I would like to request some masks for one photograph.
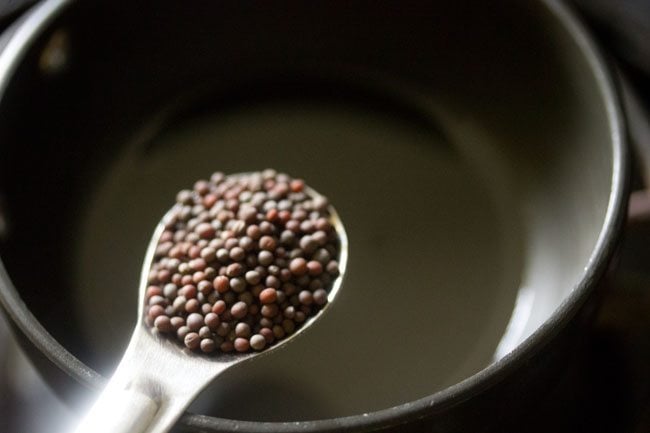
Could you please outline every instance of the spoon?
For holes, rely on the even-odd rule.
[[[144,317],[145,298],[149,272],[154,262],[156,247],[165,228],[165,222],[175,210],[175,206],[168,211],[156,228],[147,249],[140,279],[139,294],[138,320],[126,351],[115,372],[95,403],[76,428],[75,433],[161,433],[169,431],[184,411],[205,387],[226,370],[238,364],[269,353],[292,342],[319,319],[331,304],[340,289],[347,261],[347,236],[343,225],[335,209],[329,204],[330,221],[339,238],[339,274],[332,283],[328,295],[328,302],[317,313],[310,317],[292,334],[259,352],[233,353],[224,353],[209,355],[193,352],[181,346],[177,341],[157,335],[145,324]],[[305,186],[304,192],[311,198],[321,197],[316,191]]]

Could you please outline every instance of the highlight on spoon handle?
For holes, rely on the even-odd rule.
[[[159,408],[156,402],[149,397],[135,390],[126,390],[106,389],[85,416],[74,433],[144,433]]]
[[[128,347],[117,369],[96,402],[81,422],[75,433],[164,433],[169,431],[184,411],[202,390],[219,374],[236,361],[226,362],[205,357],[185,350],[173,341],[155,336],[141,322],[135,329]]]

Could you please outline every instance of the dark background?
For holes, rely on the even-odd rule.
[[[650,433],[650,196],[645,189],[650,180],[650,28],[650,0],[573,0],[570,2],[591,29],[621,77],[625,108],[629,121],[630,141],[635,152],[633,185],[628,224],[619,252],[601,289],[603,301],[595,322],[586,330],[584,340],[576,349],[572,360],[540,407],[530,408],[530,418],[538,420],[533,424],[522,425],[518,431],[591,432],[618,433]],[[35,433],[66,430],[74,415],[53,396],[27,362],[8,333],[4,320],[0,319],[0,432],[12,433],[25,432]],[[33,0],[0,0],[0,30],[11,24]]]

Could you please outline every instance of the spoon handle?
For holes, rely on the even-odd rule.
[[[74,433],[106,432],[119,433],[142,433],[147,429],[158,409],[156,402],[147,396],[135,390],[124,390],[115,389],[104,391],[83,419]]]
[[[233,363],[205,359],[200,355],[184,351],[175,343],[153,335],[140,324],[135,330],[128,347],[116,371],[95,403],[77,427],[74,433],[163,433],[169,431],[188,406],[205,387],[219,374]]]

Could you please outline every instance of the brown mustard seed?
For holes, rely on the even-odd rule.
[[[196,332],[190,332],[185,335],[184,339],[184,343],[188,348],[193,350],[198,348],[199,347],[201,338],[199,336]]]
[[[250,347],[258,351],[263,349],[266,345],[266,340],[263,336],[259,334],[254,334],[250,339]]]
[[[164,315],[159,315],[154,321],[154,326],[161,332],[167,333],[173,331],[173,328],[174,329],[172,325],[171,320],[168,316]]]
[[[237,319],[241,319],[241,318],[245,317],[246,313],[247,313],[248,307],[245,303],[240,301],[236,303],[231,307],[230,312],[233,317]]]
[[[267,288],[263,290],[262,290],[259,295],[259,299],[262,304],[271,304],[277,301],[277,292],[275,288]]]
[[[205,338],[201,340],[200,344],[200,348],[202,352],[206,353],[210,353],[214,352],[216,348],[216,344],[214,340],[210,338]]]
[[[224,293],[228,291],[230,286],[229,284],[229,280],[226,276],[220,275],[215,278],[213,282],[213,287],[220,293]]]
[[[249,340],[244,338],[236,338],[234,341],[234,347],[236,351],[241,352],[245,352],[249,350],[250,346]]]
[[[204,319],[203,316],[197,313],[192,313],[190,314],[189,314],[186,320],[187,326],[193,331],[197,331],[202,327],[204,323]]]
[[[295,275],[299,276],[303,275],[308,271],[307,264],[306,260],[305,259],[301,257],[297,257],[290,261],[289,268],[291,272]]]

